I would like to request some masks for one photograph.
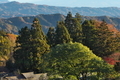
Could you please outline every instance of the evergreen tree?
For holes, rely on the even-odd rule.
[[[83,44],[87,46],[91,49],[95,48],[94,47],[93,44],[95,43],[96,37],[96,33],[95,35],[96,29],[94,24],[95,22],[91,20],[85,20],[82,25],[82,30],[84,38],[82,42]]]
[[[30,66],[33,66],[31,64],[32,60],[31,62],[31,57],[29,56],[33,56],[29,53],[31,52],[31,47],[30,43],[31,39],[30,33],[30,29],[27,28],[29,27],[26,27],[22,28],[19,32],[19,36],[17,37],[16,44],[16,48],[14,49],[16,49],[13,55],[14,59],[15,59],[15,63],[16,67],[20,69],[22,71],[29,71],[30,70]]]
[[[73,13],[69,12],[66,17],[65,21],[65,25],[69,32],[71,30],[72,18],[73,20],[72,14]]]
[[[66,18],[65,23],[66,28],[67,28],[71,38],[73,39],[73,42],[82,42],[83,34],[82,36],[82,31],[81,20],[81,16],[77,13],[76,12],[75,18],[73,18],[71,13],[69,12]]]
[[[98,26],[95,25],[98,23],[92,20],[87,20],[85,21],[84,21],[82,25],[83,29],[84,38],[83,40],[83,44],[89,47],[93,52],[94,53],[98,56],[102,57],[107,56],[111,54],[117,50],[118,50],[119,44],[117,37],[116,39],[117,35],[116,37],[114,33],[109,30],[106,22],[104,21]]]
[[[82,16],[78,13],[76,13],[75,18],[80,22],[78,23],[82,23]]]
[[[82,43],[83,35],[82,31],[82,27],[78,19],[74,18],[76,19],[72,19],[73,24],[72,24],[70,32],[69,30],[71,37],[73,40],[73,42],[77,42]]]
[[[67,43],[71,41],[71,39],[69,33],[67,29],[64,25],[64,22],[60,21],[62,22],[58,22],[56,29],[56,40],[55,38],[56,42],[55,40],[56,45],[59,44]]]
[[[32,70],[36,72],[40,72],[41,70],[40,69],[40,65],[42,61],[43,60],[41,60],[43,55],[49,51],[49,45],[47,43],[46,37],[43,32],[42,30],[42,26],[40,24],[38,19],[36,17],[33,22],[31,31],[32,39],[31,43],[32,45],[31,44],[32,52],[31,50],[33,63],[32,66],[33,64],[32,69]]]
[[[49,45],[47,43],[46,38],[41,28],[41,26],[38,19],[36,18],[35,18],[32,25],[32,27],[29,31],[26,27],[22,29],[21,28],[20,35],[17,40],[17,41],[20,45],[18,49],[15,52],[14,57],[18,68],[24,72],[27,71],[41,72],[41,68],[40,67],[42,60],[42,56],[49,51]]]
[[[97,55],[101,57],[110,55],[111,54],[115,52],[118,48],[119,43],[117,41],[116,36],[114,36],[115,34],[111,31],[108,29],[107,23],[103,20],[99,27],[97,27],[97,30],[95,34],[97,35],[96,42],[94,45],[95,46],[93,52]]]
[[[66,17],[65,22],[65,27],[67,28],[70,35],[71,36],[71,30],[74,28],[72,27],[73,21],[72,23],[73,19],[72,14],[73,13],[69,12]],[[72,38],[73,37],[71,37],[71,38]]]
[[[55,46],[55,31],[53,27],[50,27],[47,34],[47,39],[48,43],[51,47]]]

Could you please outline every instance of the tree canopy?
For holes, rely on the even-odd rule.
[[[80,74],[82,76],[82,80],[86,80],[89,75],[90,72],[92,74],[89,76],[93,76],[92,72],[93,73],[96,73],[100,75],[97,77],[99,78],[100,76],[104,76],[104,77],[113,70],[114,71],[112,66],[106,63],[99,57],[98,58],[95,54],[94,55],[90,49],[89,51],[89,48],[85,46],[80,43],[65,43],[67,44],[58,45],[53,48],[52,48],[51,52],[46,55],[44,60],[46,61],[43,63],[43,67],[46,69],[43,69],[48,71],[48,73],[52,73],[59,74],[64,78],[66,78],[71,75],[75,76],[78,80],[80,78]],[[101,75],[103,74],[105,73],[107,74],[105,75]],[[103,73],[101,74],[99,74],[99,73]]]
[[[119,36],[118,38],[117,33],[115,33],[109,30],[108,25],[105,21],[102,21],[99,25],[97,21],[93,20],[85,20],[82,25],[83,30],[82,28],[84,38],[83,40],[83,44],[89,47],[93,52],[95,54],[98,56],[102,57],[107,56],[113,53],[118,50],[120,42],[118,40]]]
[[[12,46],[13,48],[12,44],[13,45],[8,37],[6,32],[1,30],[0,33],[0,58],[4,58],[5,59],[9,58],[10,54],[12,50]],[[6,56],[6,57],[5,58],[5,56]]]

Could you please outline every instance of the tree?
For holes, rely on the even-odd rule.
[[[36,17],[33,22],[31,31],[32,37],[32,41],[31,42],[32,46],[31,44],[32,52],[31,50],[33,63],[32,66],[32,70],[36,72],[40,72],[41,70],[40,69],[40,65],[42,61],[41,58],[42,60],[42,55],[43,55],[48,52],[49,52],[49,45],[47,43],[46,37],[43,32],[41,27],[42,27],[40,24],[38,19]]]
[[[22,28],[19,32],[19,36],[17,37],[16,44],[16,48],[14,49],[16,49],[13,55],[14,59],[15,59],[15,63],[16,67],[20,69],[22,71],[28,71],[32,68],[29,66],[33,66],[31,65],[32,61],[31,58],[32,54],[30,54],[31,50],[31,43],[30,45],[31,38],[30,29],[27,28],[29,27],[26,27]]]
[[[24,72],[27,71],[34,71],[35,73],[37,72],[41,72],[40,66],[42,61],[42,56],[49,51],[49,45],[47,43],[46,38],[41,28],[41,26],[38,19],[36,17],[33,22],[32,27],[33,28],[29,29],[27,27],[20,29],[22,30],[18,33],[20,34],[18,38],[17,39],[17,44],[18,42],[19,46],[17,46],[17,49],[14,54],[15,61],[17,68],[18,68],[22,71]]]
[[[73,42],[78,42],[82,43],[83,36],[82,29],[81,25],[78,19],[76,18],[71,20],[73,21],[71,22],[73,22],[71,29],[72,28],[70,31],[71,37],[73,38]]]
[[[93,52],[95,54],[100,57],[108,56],[109,55],[113,53],[118,50],[119,44],[120,44],[117,37],[117,34],[114,33],[108,29],[108,24],[104,21],[98,25],[98,22],[96,21],[91,20],[87,20],[85,21],[84,21],[82,25],[83,29],[82,31],[83,31],[84,38],[83,40],[83,44],[89,47]]]
[[[76,13],[75,17],[79,22],[81,25],[82,21],[82,16],[78,13]]]
[[[79,80],[81,74],[82,77],[82,80],[86,80],[88,77],[92,77],[93,75],[97,76],[98,75],[94,75],[97,73],[101,73],[105,75],[102,75],[104,77],[113,70],[113,67],[110,65],[106,63],[99,57],[98,57],[90,51],[88,47],[85,46],[80,43],[65,43],[67,44],[58,45],[53,48],[52,48],[51,52],[44,57],[43,70],[44,70],[48,71],[48,75],[49,73],[52,74],[58,74],[64,78],[62,79],[66,79],[65,80],[71,76],[73,76],[77,78]],[[105,72],[106,74],[106,75],[104,74]],[[100,76],[100,75],[98,76],[99,78]]]
[[[55,31],[53,27],[50,27],[47,34],[47,38],[48,44],[52,47],[56,46],[55,45]]]
[[[119,56],[118,60],[114,66],[115,71],[119,73],[120,73],[120,61],[119,63],[120,58]],[[117,56],[118,56],[118,55],[117,54]]]
[[[0,33],[0,58],[2,58],[6,59],[9,58],[11,51],[11,42],[7,36],[7,33],[6,32],[1,30]],[[5,57],[6,55],[6,58]]]
[[[66,17],[65,21],[65,25],[67,28],[69,32],[70,25],[71,26],[72,21],[70,20],[74,17],[72,17],[72,13],[70,12],[69,12]]]
[[[62,22],[58,22],[56,29],[56,30],[55,34],[56,33],[55,37],[56,35],[55,40],[56,46],[58,44],[69,43],[71,40],[70,35],[67,29],[64,25],[64,22],[60,21]]]
[[[70,34],[70,36],[73,40],[73,42],[80,42],[81,43],[83,38],[82,31],[81,21],[82,23],[81,19],[81,16],[77,13],[76,12],[75,18],[73,18],[71,13],[69,12],[65,20],[65,25],[68,30],[68,31]]]
[[[85,20],[82,25],[82,30],[84,38],[82,42],[82,43],[91,49],[94,49],[94,45],[93,44],[95,43],[96,37],[96,33],[95,35],[96,31],[95,24],[94,26],[95,21],[91,20]]]
[[[103,20],[101,24],[99,24],[101,25],[97,27],[96,35],[97,35],[96,39],[96,43],[93,45],[95,46],[93,52],[97,55],[101,57],[107,56],[113,53],[118,50],[118,46],[120,43],[118,42],[116,34],[109,30],[108,27],[107,23]]]

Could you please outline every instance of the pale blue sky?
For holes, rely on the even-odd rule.
[[[33,3],[42,5],[45,4],[43,5],[57,6],[73,7],[120,7],[120,0],[8,0],[11,1],[16,1],[24,3],[28,2],[26,3]]]

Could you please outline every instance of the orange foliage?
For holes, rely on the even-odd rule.
[[[107,25],[109,30],[116,33],[119,32],[114,26],[115,25],[109,24]]]
[[[118,30],[113,26],[115,25],[109,24],[107,22],[108,29],[113,32],[116,33],[120,32],[118,31],[120,30]],[[96,27],[101,26],[99,25],[103,22],[101,21],[95,20],[95,26],[98,26]]]
[[[7,37],[13,42],[17,41],[16,40],[17,35],[13,34],[9,34],[11,33],[7,34]]]
[[[104,57],[103,60],[104,60],[108,63],[112,65],[115,65],[117,63],[115,62],[120,62],[119,58],[120,60],[120,53],[113,53],[113,54],[107,57]],[[115,28],[114,25],[110,24],[107,24],[109,30],[115,34],[120,34],[120,31]],[[102,21],[95,20],[95,26],[98,27],[99,27],[102,22]]]

